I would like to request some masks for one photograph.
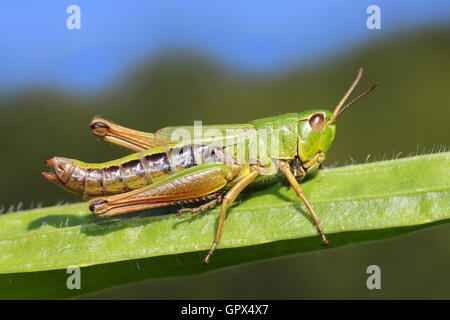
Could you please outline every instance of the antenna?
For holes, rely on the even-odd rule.
[[[357,75],[355,79],[350,87],[347,91],[343,98],[340,101],[336,107],[333,113],[333,117],[329,122],[329,124],[333,124],[340,115],[348,108],[353,104],[355,103],[368,94],[379,84],[377,83],[373,84],[372,87],[367,90],[359,96],[343,107],[342,107],[349,96],[356,86],[360,80],[363,72],[362,66],[359,70]]]

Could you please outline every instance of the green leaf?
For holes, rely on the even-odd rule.
[[[327,250],[345,245],[396,237],[426,227],[449,222],[450,216],[449,188],[450,152],[323,170],[302,183],[307,197],[317,212],[330,243],[328,247],[324,247],[306,210],[290,187],[282,181],[269,186],[252,188],[230,207],[219,248],[207,268],[200,264],[215,235],[219,211],[215,209],[195,217],[184,216],[180,219],[173,215],[174,207],[106,219],[98,218],[89,212],[86,203],[53,207],[0,215],[0,298],[62,298],[95,291],[108,287],[151,278],[195,274],[219,268],[317,250]],[[66,286],[67,274],[65,269],[70,266],[82,267],[82,290],[68,290]]]

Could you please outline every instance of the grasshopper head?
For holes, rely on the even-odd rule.
[[[336,127],[335,123],[330,121],[333,115],[329,110],[312,110],[299,114],[298,131],[298,135],[297,152],[299,157],[302,162],[306,162],[313,158],[317,154],[322,152],[325,155],[330,147],[334,139]]]
[[[311,160],[317,155],[322,153],[322,156],[317,158],[320,163],[323,160],[335,137],[336,124],[336,120],[344,111],[369,93],[376,87],[377,83],[350,102],[344,106],[345,102],[359,81],[362,75],[363,68],[360,68],[356,78],[344,96],[336,107],[333,113],[327,110],[315,110],[309,111],[299,114],[297,152],[298,156],[303,163],[305,163]]]

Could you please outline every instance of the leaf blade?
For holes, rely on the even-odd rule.
[[[112,265],[123,265],[126,261],[133,260],[152,265],[154,273],[137,272],[134,276],[156,277],[173,274],[189,274],[207,271],[200,265],[200,258],[209,247],[214,236],[217,223],[218,209],[196,217],[180,220],[174,216],[172,207],[153,216],[148,212],[127,218],[103,219],[97,218],[88,211],[86,203],[47,208],[0,216],[0,274],[0,279],[22,279],[19,273],[63,269],[75,265],[97,269],[111,270]],[[313,205],[330,240],[330,248],[361,241],[378,240],[407,232],[447,221],[450,217],[449,187],[449,165],[450,153],[442,153],[326,170],[303,183],[306,195]],[[304,207],[300,204],[295,194],[286,184],[278,183],[271,186],[250,190],[229,210],[218,252],[207,270],[296,253],[323,250],[316,230]],[[177,264],[177,259],[190,261],[186,266]],[[155,261],[163,264],[155,269]],[[361,234],[353,239],[351,233]],[[198,267],[193,263],[198,258]]]
[[[190,251],[207,250],[215,231],[216,210],[199,217],[188,220],[178,220],[173,215],[147,216],[130,219],[115,219],[105,222],[92,216],[84,203],[66,206],[34,210],[30,213],[19,213],[1,216],[0,243],[3,253],[0,262],[0,272],[20,272],[46,270],[65,267],[75,264],[87,265]],[[435,221],[440,218],[448,218],[448,177],[445,173],[449,158],[448,153],[404,159],[328,170],[304,183],[305,193],[321,216],[322,223],[327,233],[413,225]],[[242,204],[232,206],[225,225],[223,238],[220,247],[225,248],[257,244],[290,238],[314,236],[316,231],[295,195],[288,186],[278,184],[266,190],[259,190]],[[413,211],[403,210],[400,215],[394,211],[403,208],[418,208],[422,215],[418,216]],[[18,263],[24,261],[19,254],[22,250],[26,259],[25,267],[17,267]],[[30,262],[33,253],[40,252],[41,259],[36,258]],[[411,174],[411,172],[419,172],[419,168],[425,168],[426,172]],[[107,253],[108,258],[95,259],[103,255]],[[352,219],[348,219],[348,211],[353,213]],[[447,208],[443,215],[438,208]],[[330,214],[335,210],[344,214]],[[143,247],[133,250],[135,244]],[[347,179],[353,183],[343,184]],[[7,259],[15,263],[8,265]],[[4,254],[9,246],[9,254]],[[36,225],[42,220],[41,227]]]

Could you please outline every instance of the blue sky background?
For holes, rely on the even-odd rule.
[[[34,1],[2,1],[0,5],[0,91],[6,91],[33,84],[48,84],[84,90],[94,90],[105,86],[140,59],[157,54],[166,49],[179,47],[195,49],[236,67],[256,71],[270,71],[295,63],[306,63],[313,59],[343,50],[362,41],[369,41],[374,37],[382,37],[404,29],[425,25],[448,23],[450,19],[450,0],[412,1],[266,1],[258,0],[240,1],[236,0],[218,1],[124,1],[88,0],[52,1],[48,0]],[[367,30],[366,25],[366,8],[372,4],[380,5],[382,30]],[[81,30],[70,30],[66,28],[67,8],[71,3],[81,7]]]

